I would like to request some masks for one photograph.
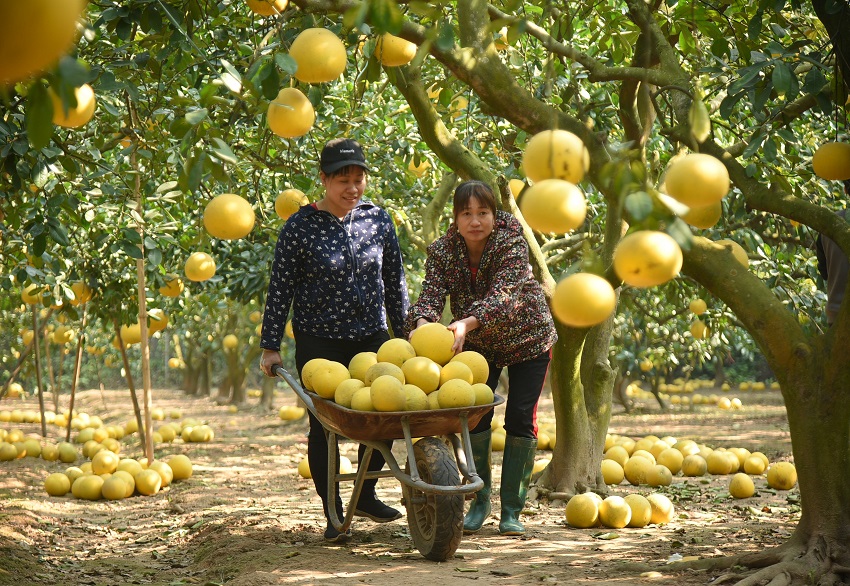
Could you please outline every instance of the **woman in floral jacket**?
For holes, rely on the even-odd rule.
[[[454,351],[475,350],[487,358],[490,368],[487,384],[495,391],[502,370],[507,366],[510,392],[506,403],[505,424],[506,437],[500,494],[501,505],[500,534],[521,536],[526,530],[517,518],[524,506],[537,445],[536,409],[550,360],[552,346],[557,338],[552,318],[541,287],[533,276],[521,225],[511,214],[497,210],[493,189],[480,181],[466,181],[454,193],[454,222],[444,235],[429,246],[425,280],[418,301],[410,307],[407,318],[408,332],[426,323],[439,321],[448,295],[453,321],[448,327],[455,335]],[[464,532],[471,533],[479,530],[490,513],[491,474],[490,468],[492,410],[471,432],[474,464],[486,487],[477,493],[464,521]]]

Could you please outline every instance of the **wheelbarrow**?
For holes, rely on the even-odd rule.
[[[339,519],[335,507],[329,507],[330,523],[342,533],[350,527],[364,482],[368,479],[394,477],[400,481],[410,534],[416,548],[425,558],[435,561],[445,561],[454,555],[463,536],[464,497],[483,488],[484,484],[477,472],[472,458],[466,456],[472,453],[469,433],[487,412],[505,401],[497,395],[492,404],[478,406],[424,411],[370,412],[351,410],[303,389],[295,378],[279,365],[272,368],[274,373],[285,380],[324,427],[328,440],[328,471],[335,471],[338,452],[337,437],[344,437],[365,445],[366,449],[355,474],[329,474],[326,502],[333,503],[340,481],[354,481],[350,501],[343,519]],[[403,470],[387,444],[387,440],[404,439],[407,452],[407,461]],[[373,450],[382,453],[389,469],[367,471]]]

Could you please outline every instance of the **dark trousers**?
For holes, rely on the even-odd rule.
[[[307,361],[316,358],[323,358],[341,363],[347,367],[354,355],[361,352],[376,352],[381,345],[390,338],[386,331],[380,331],[362,340],[354,341],[327,339],[300,333],[296,337],[296,366],[300,374]],[[310,424],[308,436],[308,459],[315,488],[323,502],[327,517],[328,473],[328,442],[325,428],[313,414],[308,412]],[[373,451],[368,469],[372,471],[380,470],[386,462],[379,451]],[[366,480],[360,498],[374,498],[374,488],[377,480]],[[335,499],[338,512],[343,508],[337,491]],[[361,461],[367,447],[360,445],[358,453]],[[339,459],[336,464],[338,471]]]
[[[534,358],[520,363],[507,366],[508,372],[509,390],[505,410],[505,432],[511,436],[536,439],[537,435],[537,407],[551,358],[551,349]],[[490,370],[487,384],[495,392],[502,370],[493,363],[489,363]],[[490,410],[480,421],[471,433],[479,433],[490,429],[494,411]]]

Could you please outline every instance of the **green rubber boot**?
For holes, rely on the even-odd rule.
[[[467,513],[464,518],[463,531],[466,534],[477,532],[489,516],[491,512],[491,504],[490,500],[491,490],[491,429],[486,431],[470,435],[473,459],[477,473],[484,482],[484,487],[476,493]]]
[[[502,470],[500,495],[501,501],[501,517],[499,530],[502,535],[525,535],[525,528],[518,520],[520,514],[523,509],[533,468],[537,445],[537,439],[512,436],[506,436]]]

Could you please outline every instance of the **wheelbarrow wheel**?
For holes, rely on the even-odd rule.
[[[434,561],[444,561],[453,556],[460,543],[463,530],[464,498],[462,494],[428,494],[403,484],[403,493],[410,533],[415,546],[425,558]],[[459,472],[451,451],[442,440],[432,437],[425,437],[414,444],[414,457],[419,474],[424,482],[437,486],[457,486],[459,482]]]

